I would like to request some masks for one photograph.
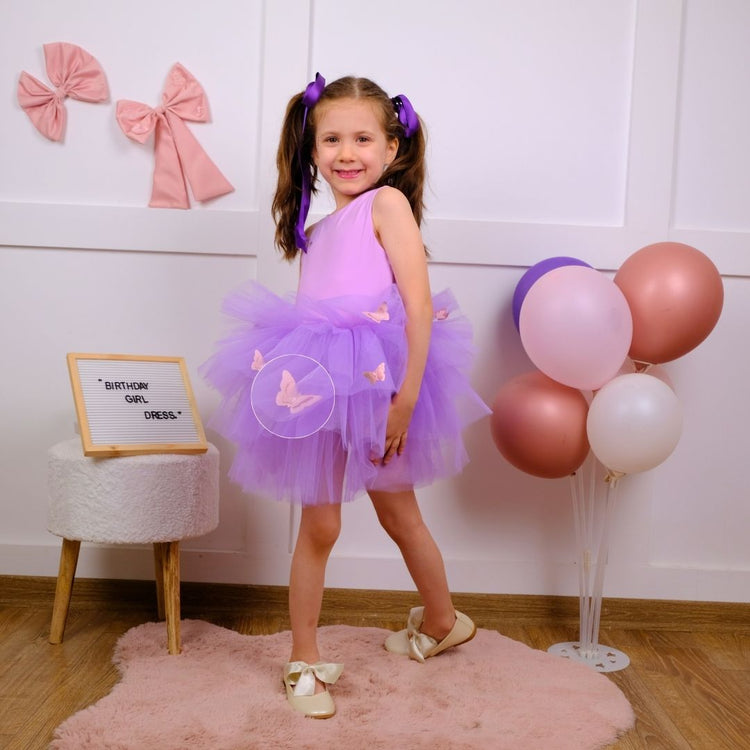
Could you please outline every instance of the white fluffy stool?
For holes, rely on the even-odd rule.
[[[81,541],[115,544],[154,544],[158,615],[166,619],[169,653],[180,653],[180,608],[179,541],[208,533],[219,524],[219,453],[215,446],[209,443],[207,452],[200,454],[154,454],[109,458],[84,457],[80,437],[55,444],[48,452],[49,530],[63,539],[49,641],[54,644],[62,643]]]

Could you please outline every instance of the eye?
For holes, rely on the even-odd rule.
[[[369,136],[366,136],[362,135],[357,138],[357,141],[361,143],[369,142],[371,140]]]
[[[338,140],[336,136],[331,135],[323,138],[323,142],[326,143],[336,143]]]

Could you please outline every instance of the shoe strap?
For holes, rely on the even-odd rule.
[[[293,692],[296,697],[314,695],[316,678],[326,684],[334,684],[343,672],[344,664],[340,663],[327,663],[319,662],[312,665],[302,661],[287,663],[284,670],[286,681],[295,688]]]

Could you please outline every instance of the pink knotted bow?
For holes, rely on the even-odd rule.
[[[109,92],[106,78],[99,63],[94,57],[77,45],[63,42],[43,44],[47,75],[56,88],[54,91],[25,71],[21,73],[18,84],[17,93],[18,102],[39,132],[50,140],[59,141],[63,138],[67,116],[63,100],[68,96],[75,99],[87,102],[102,102],[108,100]]]
[[[116,118],[126,136],[143,144],[155,130],[155,164],[150,207],[189,208],[186,177],[196,200],[203,201],[232,192],[234,188],[211,160],[183,121],[209,122],[208,102],[204,90],[194,77],[181,64],[177,63],[170,70],[162,95],[162,104],[157,110],[136,101],[122,100],[117,101]]]

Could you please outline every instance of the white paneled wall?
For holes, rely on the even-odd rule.
[[[430,249],[433,288],[451,287],[474,323],[477,351],[474,384],[489,403],[503,381],[531,368],[511,319],[512,293],[525,268],[550,255],[574,255],[611,274],[632,252],[653,241],[676,240],[697,246],[712,258],[725,278],[725,311],[715,331],[698,349],[666,367],[685,409],[685,427],[678,449],[661,467],[621,481],[605,587],[606,596],[747,601],[750,590],[750,514],[744,470],[750,407],[746,322],[750,317],[750,100],[744,95],[750,55],[750,9],[744,0],[497,0],[382,2],[361,6],[338,0],[156,0],[145,15],[123,0],[112,0],[103,14],[97,0],[0,0],[0,82],[0,334],[3,428],[0,455],[0,574],[56,575],[60,541],[46,532],[45,452],[50,445],[73,434],[74,412],[65,361],[68,350],[185,356],[204,420],[217,403],[196,372],[225,328],[218,309],[223,296],[244,279],[257,279],[279,292],[294,288],[297,270],[282,263],[273,249],[270,214],[276,142],[286,101],[319,71],[330,80],[348,73],[372,77],[391,93],[406,93],[428,125],[430,181],[425,236]],[[443,550],[452,586],[457,591],[576,594],[575,548],[568,480],[537,480],[510,467],[494,449],[486,419],[467,432],[472,461],[463,475],[420,492],[423,509]],[[114,101],[125,97],[156,106],[168,69],[179,60],[207,90],[213,122],[188,126],[234,186],[236,192],[187,211],[147,208],[153,165],[152,147],[127,140],[114,120]],[[183,574],[189,580],[284,585],[297,514],[284,505],[247,496],[223,479],[220,528],[183,546]],[[100,59],[113,97],[106,105],[67,100],[68,126],[64,144],[49,143],[34,130],[15,102],[16,79],[22,69],[46,81],[41,44],[52,41],[76,42]],[[344,530],[329,567],[328,585],[360,588],[411,588],[402,563],[364,497],[344,509]],[[152,554],[145,548],[83,546],[79,576],[151,578]],[[222,451],[222,470],[227,471],[233,448],[209,432]],[[324,190],[312,209],[319,216],[332,206]]]

